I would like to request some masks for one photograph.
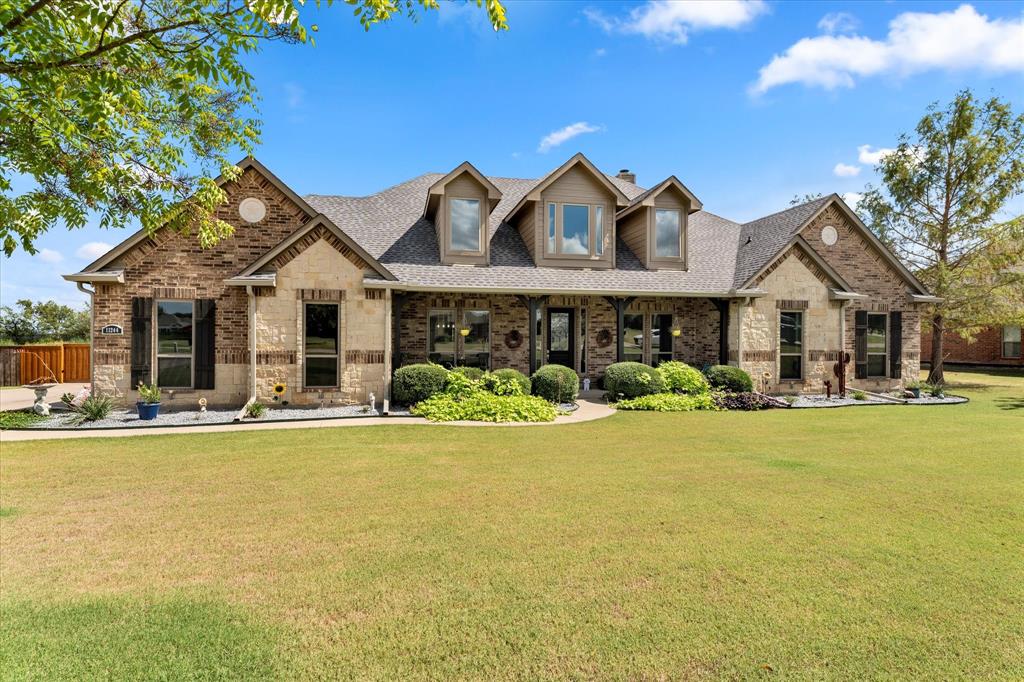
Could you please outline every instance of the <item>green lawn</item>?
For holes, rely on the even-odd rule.
[[[626,413],[587,424],[520,428],[408,426],[276,431],[4,444],[0,456],[0,672],[3,679],[370,678],[860,679],[864,678],[1017,679],[1024,677],[1024,375],[956,374],[971,404],[945,407],[859,407],[838,410],[668,414]]]

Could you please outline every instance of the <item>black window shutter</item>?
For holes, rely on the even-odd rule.
[[[868,374],[867,367],[867,311],[859,310],[855,312],[855,378],[860,379],[866,379]]]
[[[131,386],[133,390],[140,383],[151,384],[152,328],[153,298],[135,297],[132,299],[131,340]]]
[[[215,345],[215,301],[211,299],[200,299],[195,302],[195,323],[196,327],[195,338],[195,389],[214,389]]]
[[[890,330],[889,351],[890,377],[898,379],[902,377],[902,311],[890,311]]]

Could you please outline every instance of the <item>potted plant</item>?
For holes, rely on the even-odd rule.
[[[141,382],[137,387],[140,399],[137,403],[137,408],[140,420],[152,420],[156,418],[159,412],[160,402],[160,390],[156,384],[147,385]]]
[[[911,380],[906,383],[906,390],[910,391],[915,399],[920,399],[922,385],[920,381],[916,380]]]

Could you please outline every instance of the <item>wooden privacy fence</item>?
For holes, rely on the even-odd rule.
[[[64,344],[0,347],[0,385],[11,386],[33,383],[45,383],[55,381],[59,383],[82,383],[90,381],[90,345],[85,343],[68,343]]]

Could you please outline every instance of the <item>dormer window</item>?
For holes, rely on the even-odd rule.
[[[599,204],[582,204],[549,202],[547,213],[547,242],[546,249],[548,255],[578,257],[587,257],[602,256],[604,252],[604,206]]]
[[[457,252],[479,253],[481,249],[481,203],[479,199],[451,198],[448,201],[450,231],[449,251]]]
[[[681,228],[682,223],[680,210],[672,209],[655,209],[655,258],[679,258],[681,254],[682,232]]]

